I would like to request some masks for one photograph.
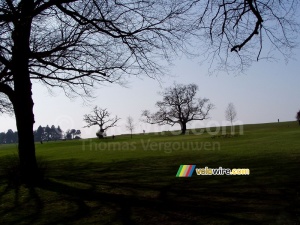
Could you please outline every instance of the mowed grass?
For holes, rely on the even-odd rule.
[[[0,185],[0,224],[157,224],[296,224],[300,224],[300,128],[295,121],[269,124],[247,125],[243,127],[243,134],[234,136],[222,135],[226,130],[210,129],[215,134],[202,130],[197,131],[203,134],[174,135],[169,132],[158,134],[134,135],[132,139],[127,135],[101,140],[94,139],[36,144],[38,160],[46,167],[46,181],[38,187],[14,186],[8,185],[4,174],[17,152],[17,145],[0,145],[1,178]],[[195,172],[191,178],[175,178],[178,169],[181,164],[194,164],[198,168],[208,167],[213,168],[250,168],[250,176],[197,176]]]

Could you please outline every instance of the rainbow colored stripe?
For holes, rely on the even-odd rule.
[[[195,169],[196,165],[180,165],[180,166],[176,175],[176,177],[191,177]]]

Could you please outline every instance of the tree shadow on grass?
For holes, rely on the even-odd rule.
[[[3,206],[0,211],[0,219],[6,224],[121,224],[125,225],[146,224],[277,224],[300,224],[299,195],[299,177],[283,176],[284,172],[277,174],[279,179],[270,177],[270,167],[275,166],[271,163],[267,164],[258,160],[254,163],[262,166],[257,169],[257,176],[194,176],[190,178],[175,178],[179,165],[175,159],[169,158],[170,162],[165,166],[166,159],[151,158],[146,161],[134,160],[115,163],[85,163],[77,161],[63,161],[63,164],[56,162],[57,167],[53,166],[49,179],[37,188],[21,188],[12,190],[4,187],[0,194],[0,202],[14,199],[14,201]],[[298,165],[290,163],[286,171],[293,171]],[[193,162],[194,158],[187,161]]]
[[[44,203],[36,191],[35,187],[26,187],[26,188],[19,186],[13,186],[7,185],[0,194],[1,207],[0,208],[0,220],[1,224],[34,224],[39,217],[44,207]],[[29,208],[24,208],[24,206],[27,207]]]

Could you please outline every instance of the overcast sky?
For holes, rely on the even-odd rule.
[[[199,86],[198,96],[209,98],[216,108],[210,113],[211,119],[206,121],[190,124],[188,128],[221,125],[226,123],[225,118],[225,109],[229,102],[234,103],[237,111],[237,119],[244,124],[259,123],[277,122],[277,118],[281,121],[290,121],[295,120],[296,113],[300,108],[299,92],[300,78],[300,50],[296,48],[294,57],[286,64],[283,59],[276,62],[261,61],[254,63],[245,73],[235,76],[230,74],[222,73],[215,75],[208,75],[208,63],[200,65],[198,59],[191,60],[186,58],[178,59],[170,69],[171,76],[166,76],[162,78],[162,82],[145,77],[141,79],[136,77],[132,77],[128,79],[128,83],[126,88],[115,84],[105,84],[108,86],[100,86],[94,90],[95,98],[87,105],[79,98],[71,100],[64,96],[63,92],[59,91],[55,91],[52,97],[45,87],[37,84],[33,84],[34,113],[36,122],[34,128],[35,129],[40,125],[44,126],[59,125],[65,131],[70,128],[81,129],[83,138],[90,137],[94,137],[98,127],[84,128],[83,115],[90,112],[95,105],[103,108],[107,108],[113,115],[117,115],[122,118],[117,127],[108,131],[108,135],[128,133],[124,125],[128,116],[131,115],[134,119],[136,123],[136,132],[160,130],[179,129],[179,125],[176,125],[172,128],[167,126],[161,127],[145,124],[139,121],[142,110],[147,109],[153,112],[155,111],[155,104],[160,98],[158,92],[171,85],[175,82],[185,84],[194,83]],[[0,132],[6,131],[10,129],[16,130],[15,122],[14,118],[6,115],[0,115]]]

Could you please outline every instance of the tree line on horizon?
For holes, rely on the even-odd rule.
[[[72,129],[68,129],[65,133],[59,126],[55,127],[53,124],[51,127],[48,124],[45,128],[40,125],[37,129],[38,130],[34,130],[34,138],[35,142],[53,141],[64,140],[81,139],[81,132],[80,130]],[[7,129],[9,130],[6,132],[0,132],[0,144],[7,144],[18,143],[18,132],[11,129]]]

